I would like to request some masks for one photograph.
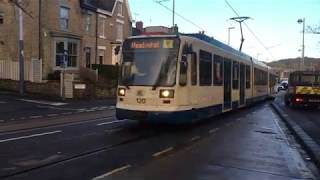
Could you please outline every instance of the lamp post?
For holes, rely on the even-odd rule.
[[[229,27],[228,30],[228,45],[230,45],[230,31],[231,29],[235,29],[235,27]]]
[[[304,64],[304,54],[305,48],[304,41],[305,27],[305,18],[301,19],[298,19],[297,21],[300,25],[302,22],[303,26],[303,28],[302,35],[303,33],[302,38],[302,48],[301,63],[300,70],[304,70],[305,69]]]

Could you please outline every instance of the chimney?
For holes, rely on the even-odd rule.
[[[141,21],[137,21],[136,24],[136,28],[141,32],[143,32],[143,22]]]

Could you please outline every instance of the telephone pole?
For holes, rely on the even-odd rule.
[[[17,5],[15,6],[18,8],[19,24],[19,74],[19,91],[20,95],[24,95],[24,39],[23,34],[24,36],[23,25],[23,12],[21,8]],[[22,1],[23,0],[18,0],[18,4],[20,5]]]

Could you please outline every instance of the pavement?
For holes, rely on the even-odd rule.
[[[285,92],[280,92],[278,96],[272,105],[281,117],[291,130],[293,134],[297,139],[303,146],[317,166],[320,168],[320,113],[320,109],[308,108],[309,107],[292,108],[288,107],[284,104],[283,97]]]
[[[235,179],[239,180],[262,179],[316,179],[320,177],[312,161],[308,161],[308,156],[291,135],[289,131],[278,116],[273,111],[268,103],[263,103],[252,107],[243,109],[212,118],[197,124],[186,126],[155,126],[142,124],[129,120],[119,121],[113,118],[114,109],[106,109],[102,111],[90,112],[69,115],[75,122],[64,124],[46,126],[6,132],[0,132],[0,179],[26,179],[39,180],[74,179],[81,180],[92,179],[96,180],[105,179],[193,179]],[[103,113],[112,115],[108,116],[95,117]]]
[[[36,120],[34,119],[43,120],[55,117],[64,117],[68,115],[81,113],[85,112],[89,112],[102,111],[110,109],[111,110],[115,108],[115,99],[89,100],[75,100],[59,101],[55,101],[40,99],[32,97],[23,97],[12,95],[8,95],[0,94],[0,126],[15,123],[29,123],[29,120]]]

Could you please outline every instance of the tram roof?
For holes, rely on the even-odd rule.
[[[245,58],[250,59],[251,57],[250,56],[235,49],[213,38],[201,33],[189,33],[185,34],[181,34],[181,35],[186,36],[193,37],[206,42],[217,47],[222,49],[230,53],[234,54],[243,58]]]

